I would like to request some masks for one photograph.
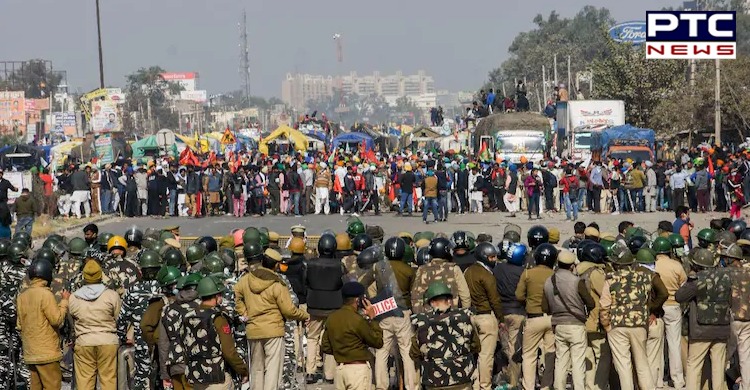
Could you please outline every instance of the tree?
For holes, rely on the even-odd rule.
[[[0,79],[0,89],[4,90],[25,91],[25,98],[48,98],[56,89],[62,79],[61,73],[53,71],[49,61],[41,60],[29,60],[4,79]]]
[[[146,130],[150,132],[154,132],[161,128],[178,128],[179,120],[177,112],[170,107],[168,96],[179,94],[183,87],[176,83],[167,82],[161,75],[166,71],[158,66],[152,66],[148,68],[142,68],[126,77],[127,84],[125,89],[128,97],[125,108],[128,113],[136,113],[138,118],[133,118],[129,115],[124,116],[125,128]]]

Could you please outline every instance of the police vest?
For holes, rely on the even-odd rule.
[[[187,357],[185,376],[188,382],[194,385],[199,384],[206,385],[223,383],[225,379],[225,365],[222,353],[220,340],[214,325],[215,316],[221,315],[217,309],[205,309],[199,308],[188,313],[185,317],[184,323],[185,329],[185,336],[184,340]]]
[[[302,256],[295,255],[288,261],[288,269],[284,274],[288,279],[299,299],[301,304],[306,304],[306,293],[303,281],[305,264]]]
[[[729,325],[730,321],[732,289],[732,282],[729,274],[724,269],[712,269],[700,271],[697,275],[697,284],[698,288],[696,296],[696,319],[699,324],[704,325]]]
[[[341,293],[341,289],[343,285],[342,279],[343,275],[341,261],[337,259],[327,258],[318,258],[308,262],[307,269],[306,281],[305,281],[308,310],[335,310],[340,308],[343,304],[343,299]]]
[[[733,283],[732,284],[732,294],[731,303],[733,319],[739,321],[750,321],[750,269],[746,268],[740,268],[735,270],[731,274]]]
[[[463,272],[476,262],[476,258],[475,258],[474,254],[467,250],[465,254],[459,255],[455,255],[453,259],[454,263],[459,266],[462,271]]]
[[[651,287],[651,276],[642,270],[636,269],[622,269],[607,274],[612,304],[610,309],[611,323],[612,328],[621,327],[647,327],[649,314],[648,307],[649,294]]]
[[[412,287],[411,297],[412,303],[412,312],[415,314],[423,313],[431,309],[424,303],[424,295],[428,287],[432,282],[441,281],[448,285],[454,298],[458,297],[458,288],[456,283],[454,270],[455,264],[451,262],[441,259],[434,259],[429,263],[424,265],[417,269],[414,283]]]
[[[415,333],[420,351],[424,357],[422,364],[423,373],[422,378],[423,385],[427,388],[452,386],[462,384],[471,383],[471,377],[475,369],[474,357],[470,347],[473,339],[473,330],[469,309],[451,309],[443,313],[435,311],[414,315],[412,322],[415,327]]]

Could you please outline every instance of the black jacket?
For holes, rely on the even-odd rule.
[[[522,274],[524,270],[524,266],[518,266],[507,263],[498,263],[494,268],[493,273],[497,282],[497,287],[501,300],[503,315],[514,314],[525,315],[525,308],[516,298],[516,288],[520,280]]]

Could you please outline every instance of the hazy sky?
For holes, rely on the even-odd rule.
[[[106,85],[124,86],[125,75],[145,66],[159,65],[170,71],[196,71],[200,73],[200,86],[211,94],[240,88],[239,63],[239,23],[243,8],[247,10],[251,69],[251,93],[267,97],[280,96],[281,80],[289,72],[333,74],[355,70],[362,75],[377,70],[388,74],[400,69],[409,74],[422,68],[435,78],[437,88],[455,91],[477,88],[485,79],[489,70],[498,66],[507,56],[507,48],[517,33],[533,28],[532,18],[539,12],[546,16],[553,9],[565,16],[572,16],[586,4],[608,7],[617,21],[644,20],[646,10],[680,5],[678,0],[631,0],[627,1],[597,0],[532,0],[528,1],[476,0],[470,2],[402,0],[355,1],[331,0],[304,1],[176,0],[101,0]],[[0,60],[49,59],[56,69],[67,70],[70,85],[85,92],[98,86],[98,72],[94,0],[0,0]],[[338,68],[333,33],[343,34],[344,63]]]

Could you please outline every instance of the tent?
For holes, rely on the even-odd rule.
[[[158,155],[159,147],[157,141],[156,136],[152,135],[152,136],[145,137],[133,143],[131,146],[133,150],[133,158],[137,159],[143,157],[147,155],[153,155],[154,150]]]
[[[374,144],[372,137],[366,134],[357,132],[343,133],[335,137],[332,142],[333,148],[336,149],[342,144],[347,147],[351,150],[353,149],[355,150],[359,148],[361,143],[364,142],[367,150],[373,150]]]
[[[303,133],[288,126],[282,125],[266,137],[262,139],[258,146],[260,152],[267,155],[269,154],[269,144],[280,144],[279,139],[287,141],[282,143],[293,144],[294,150],[303,152],[307,150],[308,145],[307,142],[307,138]]]
[[[51,171],[56,171],[57,167],[62,166],[66,163],[69,155],[74,148],[80,147],[83,143],[80,141],[69,141],[53,146],[50,152],[50,167]]]
[[[0,167],[6,170],[11,170],[14,168],[18,171],[25,171],[34,166],[38,166],[42,161],[44,156],[43,151],[36,147],[31,145],[21,144],[9,145],[0,149]]]

